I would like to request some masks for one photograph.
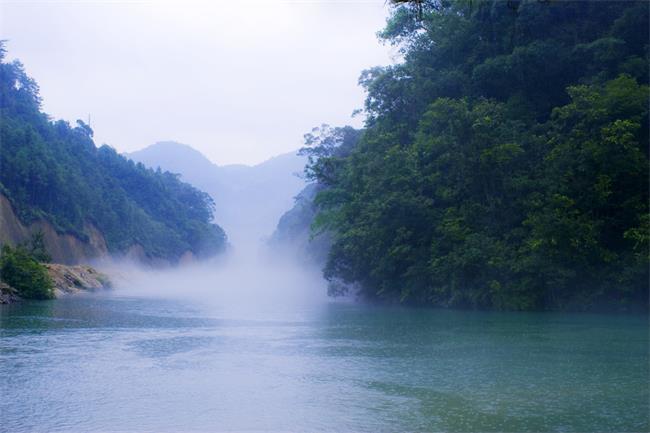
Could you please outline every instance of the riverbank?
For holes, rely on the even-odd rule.
[[[84,291],[93,291],[111,288],[112,284],[110,278],[105,274],[98,271],[91,266],[83,265],[68,265],[49,263],[42,264],[46,269],[49,277],[52,281],[54,290],[54,297],[57,298],[67,294],[72,294]],[[17,302],[23,299],[18,295],[18,291],[4,282],[0,282],[0,304],[9,304]]]

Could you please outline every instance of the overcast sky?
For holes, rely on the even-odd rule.
[[[384,25],[388,12],[385,0],[336,1],[330,0],[302,1],[217,1],[109,1],[12,1],[0,0],[0,38],[8,40],[8,57],[21,59],[29,73],[40,84],[44,110],[54,118],[72,121],[90,118],[97,144],[107,143],[121,152],[130,152],[162,140],[176,140],[193,146],[218,164],[241,163],[252,164],[300,147],[303,134],[321,123],[362,125],[362,118],[351,119],[352,110],[362,107],[364,95],[356,80],[364,68],[391,63],[391,48],[380,44],[375,35]]]

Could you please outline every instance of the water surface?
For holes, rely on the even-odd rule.
[[[284,309],[277,306],[236,311],[220,309],[197,302],[119,296],[117,292],[64,298],[59,300],[0,307],[0,430],[8,432],[117,431],[186,432],[236,430],[340,431],[649,431],[649,398],[648,316],[445,311],[371,306],[348,303],[313,303]]]

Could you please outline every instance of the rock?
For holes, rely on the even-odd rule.
[[[47,263],[46,266],[48,273],[54,284],[56,296],[68,293],[75,293],[81,291],[91,291],[110,288],[111,283],[108,277],[89,266],[83,265],[79,265],[71,266],[59,264]]]
[[[3,282],[0,282],[0,304],[9,304],[14,303],[23,299],[19,297],[16,290],[11,286]]]

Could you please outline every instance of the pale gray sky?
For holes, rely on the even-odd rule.
[[[326,0],[304,1],[173,0],[145,1],[60,1],[0,0],[0,39],[8,39],[8,58],[19,58],[41,87],[44,110],[55,118],[68,120],[87,119],[90,114],[97,144],[107,143],[121,152],[133,151],[160,140],[176,140],[193,146],[216,163],[255,163],[302,146],[302,134],[321,123],[361,125],[363,119],[350,117],[353,110],[362,107],[364,95],[356,80],[364,68],[391,63],[391,48],[380,44],[374,34],[383,27],[389,11],[385,0],[338,1]]]

